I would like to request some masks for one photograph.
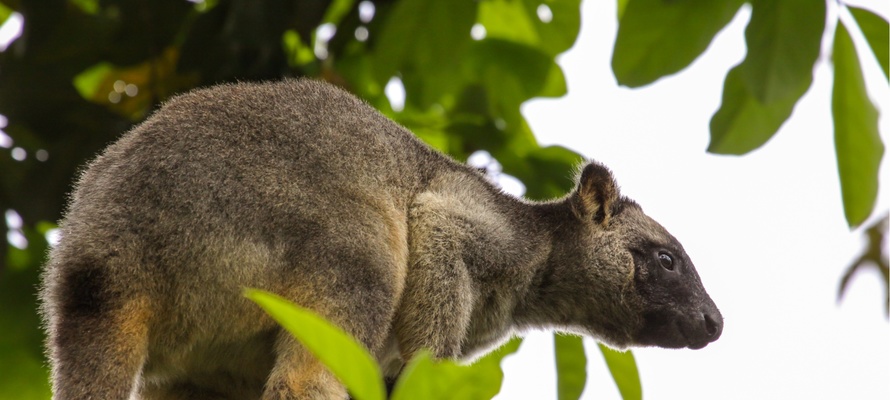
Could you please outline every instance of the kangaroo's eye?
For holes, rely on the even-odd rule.
[[[659,261],[663,268],[672,271],[674,270],[674,261],[671,255],[665,252],[659,252],[658,257]]]

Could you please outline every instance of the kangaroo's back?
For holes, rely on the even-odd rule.
[[[47,322],[57,398],[125,398],[140,370],[145,382],[144,394],[165,393],[176,382],[195,386],[195,393],[210,390],[244,394],[234,397],[251,398],[263,393],[272,365],[298,366],[296,360],[275,360],[275,347],[292,340],[239,294],[247,286],[277,292],[336,321],[373,348],[379,348],[394,307],[407,264],[407,211],[409,203],[431,178],[444,170],[470,170],[427,148],[407,131],[356,98],[332,86],[306,79],[273,83],[224,85],[193,92],[172,99],[140,126],[127,133],[87,167],[76,186],[61,226],[62,240],[51,253],[44,277],[44,312]],[[294,375],[283,366],[280,380]],[[298,349],[292,357],[305,357]]]

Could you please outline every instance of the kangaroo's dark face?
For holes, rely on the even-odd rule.
[[[722,315],[708,295],[690,259],[678,241],[659,224],[644,213],[636,203],[621,196],[610,171],[600,163],[590,162],[582,169],[575,192],[568,199],[581,225],[580,233],[574,234],[579,238],[580,262],[585,273],[573,276],[574,285],[564,289],[582,299],[582,304],[595,304],[577,318],[585,329],[581,330],[616,348],[632,346],[650,346],[699,349],[720,338],[723,326]]]
[[[684,348],[699,349],[718,339],[722,333],[723,323],[722,315],[705,290],[692,262],[680,243],[661,226],[634,205],[626,208],[615,222],[624,225],[628,249],[632,256],[634,265],[633,289],[641,307],[642,325],[638,332],[632,335],[636,345],[672,348]]]

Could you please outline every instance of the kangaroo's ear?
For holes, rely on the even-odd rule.
[[[612,209],[619,197],[619,190],[610,170],[599,162],[591,161],[582,168],[576,189],[571,198],[573,209],[580,218],[590,220],[603,226],[607,225],[612,214]]]

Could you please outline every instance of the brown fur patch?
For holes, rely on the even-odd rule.
[[[347,394],[345,389],[327,368],[320,361],[293,338],[285,335],[278,343],[278,359],[267,384],[266,390],[263,396],[263,400],[304,398],[311,399],[327,399],[346,398]]]
[[[112,328],[117,330],[113,340],[113,348],[116,353],[131,355],[126,359],[137,360],[144,360],[148,350],[148,326],[152,313],[149,302],[147,297],[142,296],[124,300],[122,307],[112,311]]]
[[[393,280],[396,300],[395,303],[397,304],[404,289],[404,285],[406,278],[409,253],[407,233],[407,216],[398,210],[391,204],[387,204],[380,208],[381,215],[384,219],[384,223],[386,228],[386,242],[391,254],[394,268],[393,271]]]

